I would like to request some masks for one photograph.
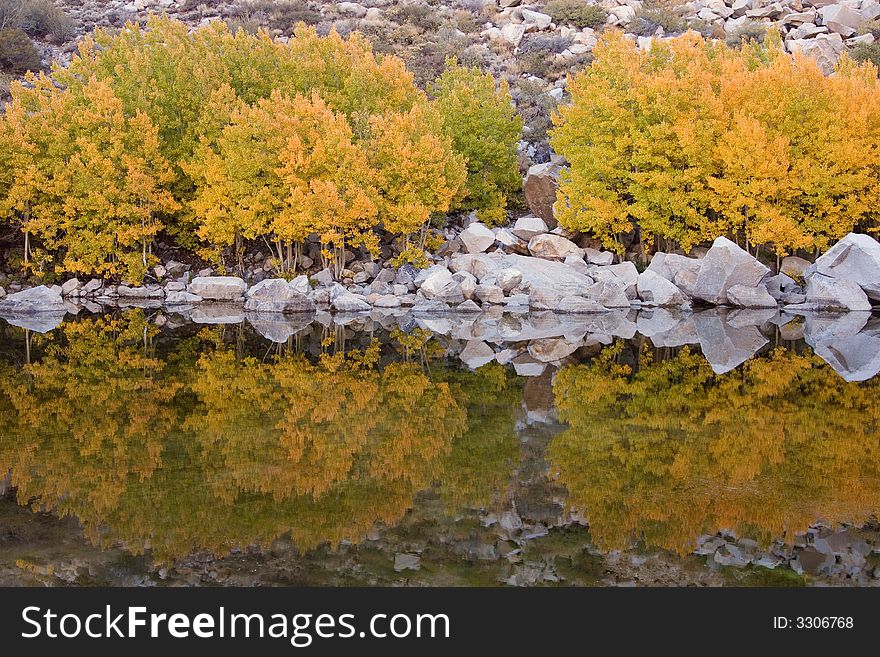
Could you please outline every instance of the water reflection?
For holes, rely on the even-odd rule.
[[[416,518],[429,524],[419,540],[458,562],[485,561],[500,564],[487,581],[517,583],[565,580],[542,552],[540,568],[530,566],[530,546],[564,531],[576,541],[561,548],[573,563],[577,554],[606,554],[635,547],[711,555],[733,547],[707,547],[722,530],[766,549],[783,544],[794,566],[810,527],[871,524],[880,506],[880,437],[877,433],[880,337],[877,320],[865,314],[795,317],[748,310],[677,315],[661,310],[574,318],[548,314],[413,317],[404,313],[345,318],[256,316],[228,325],[229,312],[217,307],[200,318],[135,309],[71,320],[43,333],[13,325],[0,326],[0,467],[19,504],[77,520],[89,542],[107,551],[120,545],[128,554],[146,554],[156,567],[206,551],[221,557],[246,548],[270,549],[283,536],[301,553],[390,538]],[[453,530],[467,517],[476,520],[462,537]],[[392,552],[413,545],[413,537],[387,547]]]

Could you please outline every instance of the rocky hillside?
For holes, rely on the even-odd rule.
[[[366,0],[362,3],[291,0],[133,0],[55,0],[72,19],[76,28],[64,37],[86,33],[98,27],[116,28],[131,20],[143,22],[150,13],[166,13],[194,27],[219,18],[251,31],[263,27],[281,39],[291,34],[297,21],[315,25],[324,33],[334,28],[344,35],[356,30],[368,36],[377,51],[394,53],[404,58],[420,83],[426,83],[439,75],[448,56],[468,65],[476,65],[510,81],[519,110],[526,121],[525,137],[529,145],[523,154],[529,165],[551,159],[545,138],[553,106],[565,97],[566,76],[589,62],[599,33],[609,25],[623,30],[647,49],[651,38],[668,38],[690,29],[735,44],[744,39],[763,39],[768,30],[778,30],[789,52],[802,52],[817,59],[828,74],[840,56],[847,49],[858,59],[877,59],[875,36],[880,35],[880,3],[876,0],[844,0],[836,4],[823,0],[696,0],[682,4],[677,0],[555,0],[524,3],[520,0]],[[61,43],[53,35],[38,35],[35,39],[45,66],[54,59],[65,63],[75,49],[75,37]]]

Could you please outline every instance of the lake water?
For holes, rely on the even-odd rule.
[[[416,318],[403,312],[367,317],[242,316],[239,309],[216,306],[179,315],[142,307],[62,318],[18,318],[0,323],[0,585],[804,585],[875,585],[880,583],[880,376],[880,319],[864,314],[795,317],[771,311],[708,311],[680,316],[661,310],[576,317],[539,313]]]

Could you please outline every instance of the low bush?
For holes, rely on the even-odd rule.
[[[39,54],[27,34],[18,29],[2,29],[0,33],[0,71],[16,75],[20,75],[30,71],[38,71],[41,67],[41,62]]]
[[[76,37],[76,27],[72,18],[50,0],[33,0],[25,3],[19,19],[19,28],[32,37],[39,38],[49,38],[58,43],[64,43]]]
[[[609,12],[599,5],[588,4],[583,0],[552,0],[544,9],[552,18],[554,23],[561,25],[572,25],[579,28],[589,27],[595,29],[605,24]]]

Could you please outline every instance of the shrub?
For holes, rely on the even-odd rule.
[[[579,28],[597,28],[605,24],[609,13],[602,7],[595,4],[588,4],[583,0],[551,0],[544,9],[552,18],[554,23],[561,25],[572,25]]]
[[[662,28],[664,35],[679,35],[688,30],[688,23],[677,10],[660,8],[648,9],[643,8],[637,12],[635,19],[627,30],[631,32],[643,36],[652,36],[656,33],[658,28]]]
[[[465,68],[451,60],[446,71],[437,81],[432,92],[443,121],[443,132],[451,138],[455,150],[463,155],[466,161],[468,174],[465,193],[455,207],[476,209],[493,223],[499,223],[509,197],[520,189],[521,181],[516,158],[518,142],[522,128],[522,122],[515,112],[507,83],[503,82],[497,87],[491,75],[482,73],[478,70]]]
[[[770,35],[765,44],[732,49],[693,33],[654,44],[650,52],[642,52],[616,32],[599,42],[593,65],[570,80],[572,104],[561,108],[552,133],[553,147],[570,163],[555,206],[561,226],[592,233],[610,247],[622,251],[620,236],[637,226],[648,243],[660,237],[685,249],[724,234],[747,246],[770,245],[779,256],[800,248],[824,248],[853,229],[875,230],[880,200],[880,155],[876,125],[880,124],[880,85],[873,64],[860,66],[843,57],[835,76],[825,77],[813,59],[785,54],[778,35]]]
[[[232,244],[240,254],[244,238],[270,242],[280,261],[288,264],[292,248],[311,234],[320,238],[327,261],[340,270],[346,246],[357,244],[375,252],[381,230],[408,238],[422,233],[433,215],[442,215],[466,198],[473,208],[503,207],[503,192],[511,183],[505,153],[515,146],[519,128],[505,87],[496,91],[492,78],[476,72],[442,78],[436,102],[419,89],[399,58],[375,56],[364,36],[318,35],[316,29],[300,26],[286,43],[271,39],[267,33],[232,32],[220,21],[191,32],[185,24],[163,17],[151,17],[144,31],[133,25],[115,34],[99,30],[82,41],[69,66],[13,87],[13,100],[0,122],[0,143],[14,142],[14,148],[0,148],[0,218],[38,239],[45,253],[39,265],[137,280],[149,263],[152,238],[162,228],[184,246],[220,256]],[[463,122],[470,132],[461,133],[447,126]]]
[[[743,44],[756,43],[762,43],[767,35],[767,26],[762,24],[753,24],[742,28],[728,35],[725,40],[726,44],[730,47],[737,47]]]
[[[870,44],[861,44],[852,49],[850,54],[853,59],[858,62],[870,62],[879,68],[880,68],[880,41],[876,41]]]
[[[274,30],[278,30],[285,34],[290,34],[299,22],[314,26],[322,20],[321,14],[306,2],[302,0],[283,0],[279,2],[271,0],[253,0],[235,6],[230,13],[241,27],[254,34],[260,26]]]
[[[50,0],[30,0],[25,3],[20,16],[19,23],[20,28],[32,37],[49,37],[58,43],[62,43],[72,40],[76,35],[76,27],[73,19]]]
[[[21,75],[28,71],[38,71],[41,67],[41,60],[39,54],[27,34],[19,29],[7,29],[0,30],[0,70],[16,75]]]

